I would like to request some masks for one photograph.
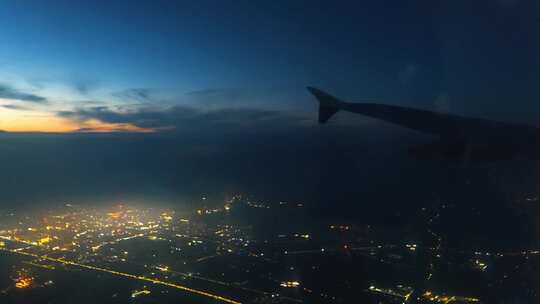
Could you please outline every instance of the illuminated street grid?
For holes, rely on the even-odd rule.
[[[54,269],[54,266],[43,264],[44,261],[69,265],[89,270],[107,273],[118,276],[165,286],[206,297],[223,302],[235,304],[240,302],[218,295],[157,278],[147,277],[95,266],[85,263],[79,263],[74,260],[88,259],[93,256],[99,256],[100,249],[106,246],[138,238],[147,237],[151,240],[159,239],[155,235],[163,232],[170,231],[174,213],[160,212],[156,214],[156,210],[130,208],[120,205],[114,211],[104,212],[96,210],[88,210],[68,205],[69,211],[62,214],[50,214],[44,217],[39,225],[28,217],[24,218],[28,223],[18,222],[16,228],[2,229],[0,237],[0,249],[3,251],[34,258],[38,261],[33,265]],[[14,249],[8,249],[8,242],[27,246]],[[18,288],[26,287],[27,282],[23,280],[16,283]],[[187,219],[180,219],[180,223],[187,223]],[[119,262],[126,262],[126,258],[120,258]],[[39,253],[30,252],[37,249]],[[162,267],[161,270],[168,271]]]
[[[378,243],[369,237],[364,237],[365,241],[358,241],[358,236],[351,238],[352,233],[358,233],[359,228],[351,225],[338,223],[327,226],[327,234],[336,235],[337,240],[315,248],[311,244],[318,244],[313,231],[297,231],[276,234],[274,240],[256,240],[249,226],[236,225],[226,220],[230,212],[239,204],[246,208],[264,211],[277,207],[266,203],[233,198],[218,207],[204,208],[183,212],[154,208],[139,208],[122,205],[101,209],[91,209],[70,205],[34,216],[26,215],[4,214],[0,225],[0,251],[31,259],[24,264],[46,272],[61,269],[69,270],[68,266],[90,271],[104,273],[137,281],[166,287],[221,302],[234,304],[264,298],[278,300],[282,303],[298,303],[314,301],[323,303],[343,302],[339,294],[318,289],[303,281],[293,266],[287,266],[287,259],[308,259],[336,255],[358,255],[382,264],[393,264],[423,254],[428,256],[424,281],[431,281],[437,264],[441,259],[441,237],[427,227],[436,242],[431,246],[413,243],[394,244]],[[360,292],[390,299],[396,299],[403,303],[472,303],[481,302],[477,297],[450,295],[443,292],[397,284],[390,288],[387,282],[382,284],[372,284]],[[482,273],[490,270],[490,261],[496,258],[517,256],[526,258],[539,255],[540,251],[533,250],[499,253],[477,251],[469,253],[455,249],[457,254],[468,256],[466,262],[471,270]],[[39,278],[23,273],[13,279],[15,289],[25,289],[36,285]],[[300,203],[278,202],[277,208],[293,208],[300,211],[304,206]],[[132,298],[150,296],[151,290],[146,288],[133,290],[131,294]],[[261,284],[261,274],[250,277],[260,265],[270,267]],[[498,283],[502,284],[511,277],[511,273],[503,275]],[[273,264],[286,269],[281,276]],[[229,272],[229,266],[245,275]],[[39,282],[43,286],[49,286],[55,282]],[[243,260],[240,264],[234,264],[236,258]],[[312,270],[320,267],[313,263]],[[202,268],[207,263],[214,266]],[[217,259],[222,262],[211,264]],[[259,283],[252,286],[251,281]]]
[[[62,259],[58,259],[49,257],[42,255],[33,254],[18,250],[0,249],[0,250],[7,251],[13,253],[40,259],[64,264],[78,267],[90,270],[107,273],[119,276],[137,280],[144,281],[148,282],[178,289],[188,292],[207,297],[228,303],[235,304],[241,304],[240,302],[236,301],[207,292],[198,290],[177,284],[172,283],[150,278],[144,277],[107,269],[78,263]],[[26,284],[24,282],[16,284]],[[19,288],[22,286],[18,286]]]

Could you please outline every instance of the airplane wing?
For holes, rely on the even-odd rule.
[[[494,141],[512,143],[519,141],[522,143],[534,139],[540,141],[540,129],[529,125],[522,125],[472,118],[466,118],[460,116],[385,104],[369,103],[351,103],[342,101],[335,97],[314,87],[306,87],[316,97],[319,102],[319,123],[325,123],[336,113],[341,110],[360,114],[392,123],[403,127],[438,136],[442,138],[460,141],[490,142]]]

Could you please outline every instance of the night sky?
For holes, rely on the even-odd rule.
[[[540,191],[535,182],[540,176],[536,163],[502,163],[470,168],[438,163],[409,161],[403,152],[409,142],[422,141],[423,136],[362,117],[340,113],[328,126],[316,125],[316,103],[304,87],[313,85],[349,101],[374,100],[381,102],[506,121],[537,123],[540,110],[538,83],[540,66],[540,1],[501,0],[495,1],[314,1],[92,1],[2,1],[0,12],[0,128],[4,132],[0,137],[1,184],[0,203],[6,208],[62,203],[69,201],[97,203],[125,200],[158,200],[173,204],[205,194],[217,197],[238,192],[250,193],[271,199],[297,199],[312,203],[315,214],[354,215],[359,217],[394,208],[400,211],[445,200],[464,205],[499,206],[488,224],[496,225],[515,199]]]

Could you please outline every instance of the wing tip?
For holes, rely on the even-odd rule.
[[[313,95],[314,95],[319,103],[318,123],[322,124],[326,123],[334,114],[338,112],[339,106],[340,101],[336,98],[329,94],[321,90],[311,86],[306,86],[307,90]]]

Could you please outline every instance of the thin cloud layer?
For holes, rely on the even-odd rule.
[[[80,122],[95,120],[105,123],[114,124],[128,124],[140,128],[157,130],[179,130],[206,127],[232,127],[259,126],[265,124],[270,123],[276,126],[290,125],[296,123],[300,123],[304,121],[302,117],[283,112],[275,111],[244,108],[229,108],[207,111],[203,111],[192,107],[182,106],[175,106],[167,109],[146,108],[132,111],[120,112],[107,107],[94,107],[81,109],[77,109],[73,111],[61,111],[57,113],[58,116]],[[90,131],[88,128],[83,131]]]
[[[124,101],[133,102],[147,103],[153,101],[153,91],[152,89],[144,88],[130,88],[132,89],[128,89],[118,92],[111,94],[115,97],[120,99]]]
[[[22,110],[27,111],[32,110],[29,108],[24,106],[13,104],[5,104],[7,105],[2,105],[0,106],[6,109],[15,110]]]
[[[43,103],[47,101],[47,98],[37,95],[29,93],[22,92],[10,86],[4,84],[0,84],[0,98],[5,99],[16,100],[30,102],[39,103]]]

